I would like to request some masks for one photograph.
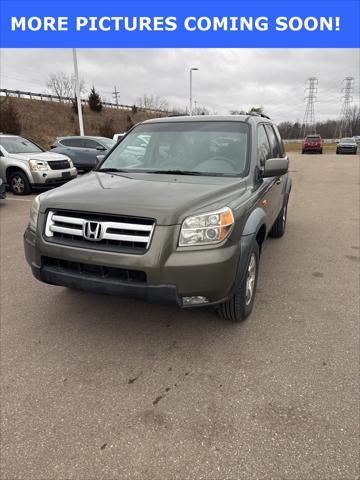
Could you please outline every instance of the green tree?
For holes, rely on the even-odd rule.
[[[97,93],[94,86],[93,86],[90,91],[88,98],[88,101],[89,107],[92,111],[99,112],[101,111],[103,107],[102,103],[101,98],[98,92]]]

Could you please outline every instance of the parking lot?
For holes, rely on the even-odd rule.
[[[2,454],[1,476],[4,480],[123,479],[219,479],[348,480],[358,478],[359,411],[358,406],[359,378],[359,189],[359,156],[292,154],[290,167],[293,183],[286,235],[281,239],[268,239],[262,255],[260,276],[255,307],[251,317],[242,324],[230,324],[208,310],[183,310],[126,299],[96,295],[43,284],[34,279],[24,258],[22,240],[33,195],[22,197],[9,196],[0,204],[1,224],[1,359],[3,389],[1,450]]]

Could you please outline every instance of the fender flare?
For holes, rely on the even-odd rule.
[[[257,242],[256,237],[262,225],[266,223],[265,221],[266,215],[264,211],[259,207],[251,213],[247,220],[244,228],[243,233],[240,239],[240,257],[237,271],[235,279],[233,286],[229,295],[230,296],[234,293],[238,286],[243,280],[245,275],[251,251],[255,242]]]
[[[288,201],[289,196],[291,191],[292,185],[292,178],[289,176],[288,175],[286,183],[284,183],[283,193],[284,195],[284,205],[286,205]]]
[[[253,235],[257,233],[262,225],[266,223],[265,218],[266,220],[266,215],[263,209],[259,207],[258,207],[254,210],[253,210],[247,219],[243,230],[242,237],[249,235]]]

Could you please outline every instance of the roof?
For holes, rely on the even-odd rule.
[[[197,116],[179,116],[163,117],[147,120],[143,122],[143,124],[152,123],[165,123],[188,122],[205,122],[203,121],[212,122],[252,122],[256,123],[263,122],[267,122],[272,123],[271,120],[265,117],[256,115],[223,115],[225,116],[217,115],[199,115]]]
[[[114,140],[111,138],[99,136],[85,136],[75,135],[71,135],[69,136],[61,136],[56,138],[59,139],[68,139],[73,138],[78,139],[76,138],[90,139],[105,140],[103,139],[110,140]]]

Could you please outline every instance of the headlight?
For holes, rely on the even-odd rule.
[[[49,168],[49,166],[47,162],[46,161],[38,160],[29,160],[29,167],[31,171],[41,171],[48,170]]]
[[[30,211],[30,215],[29,226],[35,231],[36,231],[39,211],[40,205],[40,195],[38,195],[38,196],[34,198]]]
[[[188,217],[184,220],[181,229],[179,241],[179,246],[183,247],[188,246],[214,244],[220,243],[227,238],[231,231],[234,223],[234,217],[231,209],[227,207],[223,208],[223,209],[199,215]]]

